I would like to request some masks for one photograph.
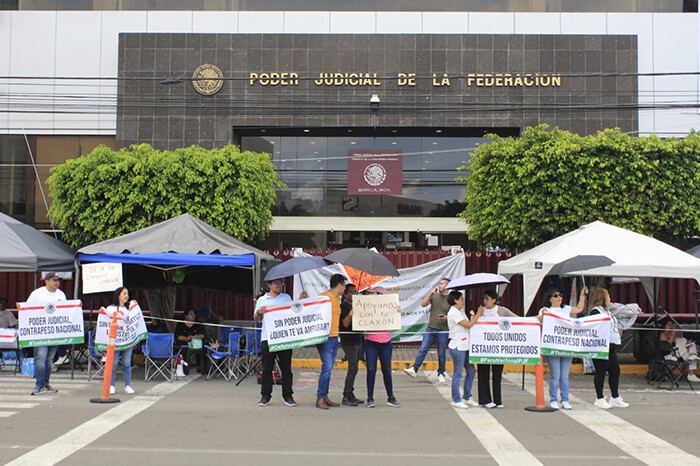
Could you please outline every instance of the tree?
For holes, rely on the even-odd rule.
[[[695,132],[682,139],[661,139],[656,136],[637,138],[609,129],[590,136],[583,137],[555,128],[549,132],[547,124],[525,129],[521,137],[504,139],[490,134],[491,144],[482,144],[473,154],[469,165],[458,169],[468,174],[457,179],[467,184],[466,207],[459,216],[469,224],[468,236],[482,247],[503,247],[513,250],[527,249],[588,223],[599,220],[669,242],[700,234],[700,138]]]
[[[64,231],[63,238],[76,248],[125,234],[169,219],[184,213],[188,213],[241,240],[250,242],[266,237],[272,220],[271,207],[276,200],[275,188],[286,186],[277,180],[277,175],[268,154],[241,152],[235,145],[209,151],[197,146],[171,151],[158,151],[146,143],[115,151],[103,146],[97,148],[88,155],[67,161],[62,166],[54,167],[48,182],[53,199],[50,209],[51,216]]]

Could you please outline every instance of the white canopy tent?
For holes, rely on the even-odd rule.
[[[643,278],[682,278],[695,279],[700,285],[700,259],[660,241],[643,235],[598,221],[595,221],[499,263],[498,273],[509,278],[516,274],[523,274],[524,312],[529,309],[538,291],[542,281],[549,273],[553,266],[565,260],[578,255],[598,255],[607,256],[616,263],[609,266],[586,270],[585,276],[610,276],[636,277],[641,278],[646,287],[651,283]],[[579,275],[581,272],[572,272],[567,275]],[[649,294],[654,292],[647,289]]]

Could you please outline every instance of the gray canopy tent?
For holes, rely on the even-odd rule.
[[[7,215],[0,213],[0,271],[7,272],[36,272],[41,270],[50,271],[72,271],[74,266],[74,250],[64,243],[46,234]]]

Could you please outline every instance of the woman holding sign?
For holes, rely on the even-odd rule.
[[[380,360],[383,379],[387,395],[387,405],[393,407],[400,407],[400,403],[396,399],[393,393],[392,370],[392,354],[393,346],[391,340],[391,332],[388,330],[384,331],[379,331],[367,332],[365,342],[365,346],[367,373],[366,379],[367,385],[367,408],[375,408],[374,395],[374,387],[377,368],[377,360]],[[378,286],[369,289],[364,293],[368,295],[386,294],[385,288]]]
[[[471,397],[471,389],[476,372],[473,365],[469,363],[469,330],[478,320],[483,313],[482,307],[473,318],[468,320],[464,310],[464,297],[460,291],[451,291],[446,299],[450,307],[447,316],[447,320],[449,331],[449,347],[453,362],[454,368],[451,391],[452,397],[452,406],[463,409],[479,405]],[[463,369],[466,369],[466,378],[464,384],[463,397],[460,393],[460,384]]]
[[[125,386],[124,392],[132,395],[135,391],[131,386],[131,371],[133,347],[122,351],[115,351],[113,367],[111,378],[110,394],[115,394],[116,390],[115,385],[118,365],[121,357]],[[119,287],[114,292],[112,297],[111,304],[107,308],[108,313],[111,317],[115,312],[124,314],[128,314],[128,309],[126,305],[129,299],[128,289],[124,287]]]
[[[593,359],[595,369],[594,384],[596,391],[597,398],[594,404],[595,407],[603,409],[609,409],[613,407],[617,407],[621,408],[628,407],[628,403],[624,402],[618,391],[619,386],[620,368],[617,356],[617,352],[621,344],[621,339],[617,324],[617,319],[609,312],[610,299],[609,292],[604,288],[599,288],[594,291],[591,303],[590,315],[601,314],[610,317],[609,355],[607,359]],[[603,394],[603,390],[606,372],[609,374],[608,381],[611,393],[610,401],[607,401]]]
[[[561,408],[568,410],[573,409],[569,402],[569,375],[573,357],[543,356],[549,366],[550,370],[549,390],[550,394],[550,406],[555,409],[559,409],[558,398],[558,392],[561,391]],[[555,315],[560,315],[564,317],[575,317],[579,314],[584,311],[586,295],[588,288],[584,287],[581,292],[577,306],[572,307],[567,305],[562,306],[563,302],[563,291],[559,289],[550,289],[545,295],[542,307],[537,318],[542,322],[545,311]]]
[[[487,408],[503,408],[501,396],[501,382],[503,369],[503,365],[480,364],[478,366],[478,380],[479,404]],[[483,302],[483,306],[479,306],[478,313],[483,313],[483,317],[517,317],[517,315],[505,307],[498,305],[500,298],[495,290],[488,290],[484,293]],[[493,399],[489,384],[489,373],[493,371]]]

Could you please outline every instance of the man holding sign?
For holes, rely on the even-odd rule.
[[[316,407],[320,409],[326,410],[330,407],[338,407],[339,403],[331,401],[328,396],[331,374],[336,358],[338,347],[338,336],[341,310],[340,305],[340,297],[344,293],[346,277],[341,274],[333,274],[330,279],[330,288],[328,291],[321,293],[321,296],[327,296],[331,299],[332,315],[329,337],[325,343],[318,344],[317,347],[322,364],[321,372],[318,383]]]
[[[53,393],[58,391],[49,385],[49,380],[54,359],[58,346],[38,346],[34,348],[34,373],[36,381],[36,386],[30,395],[37,395],[43,390]],[[57,273],[50,272],[45,275],[45,286],[34,290],[27,299],[26,304],[47,304],[59,301],[66,301],[66,296],[63,291],[59,289],[61,280]]]
[[[266,406],[270,403],[273,387],[273,378],[272,373],[276,360],[279,365],[282,381],[283,398],[285,405],[293,407],[296,403],[292,395],[293,374],[291,369],[292,349],[270,352],[268,341],[268,334],[266,321],[263,317],[267,308],[272,308],[292,301],[291,297],[283,292],[284,282],[282,278],[268,281],[269,292],[257,299],[253,317],[256,322],[262,321],[261,337],[262,359],[262,377],[260,406]],[[303,291],[301,298],[306,295]]]

